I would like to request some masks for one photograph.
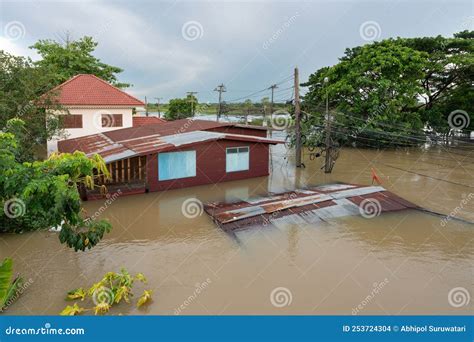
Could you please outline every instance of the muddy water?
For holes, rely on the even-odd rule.
[[[123,304],[112,310],[114,314],[400,314],[472,314],[474,297],[473,248],[474,226],[452,221],[443,226],[439,217],[414,211],[386,214],[371,219],[348,217],[324,224],[299,226],[294,224],[243,231],[233,238],[217,228],[205,214],[190,219],[182,215],[181,206],[186,199],[195,197],[204,202],[243,199],[253,196],[335,181],[370,184],[371,167],[375,167],[386,188],[417,204],[446,214],[454,210],[463,218],[474,221],[474,199],[468,200],[474,185],[474,152],[467,157],[456,154],[450,155],[432,150],[426,154],[419,150],[383,151],[343,149],[332,175],[322,174],[320,160],[311,160],[305,155],[306,169],[294,171],[293,156],[280,146],[273,149],[272,176],[248,180],[136,196],[120,197],[101,214],[112,221],[114,229],[99,245],[90,251],[75,253],[59,243],[56,233],[46,232],[0,236],[0,258],[11,256],[15,259],[15,270],[33,281],[21,298],[7,310],[7,314],[58,314],[67,303],[63,299],[67,291],[77,287],[90,285],[105,273],[125,267],[131,272],[142,272],[149,278],[147,288],[154,289],[154,302],[142,311]],[[470,292],[471,302],[458,308],[449,304],[448,293],[459,286]],[[85,205],[89,213],[97,211],[104,203],[96,200]],[[464,149],[455,153],[467,154]]]

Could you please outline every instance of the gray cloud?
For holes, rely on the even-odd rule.
[[[54,38],[68,30],[75,38],[92,34],[100,44],[95,54],[107,63],[119,66],[125,70],[120,79],[134,85],[129,91],[138,97],[162,97],[167,99],[184,95],[186,91],[197,91],[201,102],[216,101],[216,93],[212,91],[218,83],[224,82],[229,90],[224,96],[228,99],[237,98],[275,83],[291,74],[295,65],[299,66],[302,80],[320,67],[335,64],[345,48],[368,43],[370,39],[361,35],[361,25],[367,22],[377,22],[376,39],[399,36],[410,37],[442,34],[448,36],[472,25],[472,5],[470,1],[310,1],[283,2],[253,1],[188,1],[184,2],[110,1],[106,2],[90,1],[57,1],[15,2],[3,1],[0,8],[1,29],[0,48],[16,54],[28,54],[33,58],[37,58],[28,47],[39,39]],[[15,21],[21,22],[25,29],[24,36],[16,40],[9,40],[4,26]],[[196,36],[183,36],[183,24],[198,22],[191,34],[198,32]],[[251,99],[258,100],[266,93],[260,93]],[[281,90],[280,97],[290,95]]]

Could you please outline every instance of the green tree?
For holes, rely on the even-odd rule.
[[[53,93],[43,96],[54,84],[55,75],[49,69],[41,67],[36,67],[29,58],[14,56],[9,54],[4,51],[0,51],[0,128],[5,129],[8,121],[13,118],[20,118],[27,124],[19,130],[13,126],[8,128],[16,132],[21,140],[21,147],[22,161],[33,160],[38,154],[38,146],[44,145],[48,139],[55,135],[59,134],[59,123],[57,119],[46,115],[46,108],[54,110],[60,109],[60,106],[52,101]]]
[[[125,83],[120,83],[115,75],[124,71],[118,67],[109,65],[102,62],[92,54],[97,47],[98,43],[94,41],[92,37],[86,36],[76,40],[71,40],[67,38],[64,43],[52,40],[40,40],[31,47],[43,58],[35,63],[35,65],[49,69],[53,71],[55,75],[54,84],[59,84],[78,74],[93,74],[102,79],[103,79],[117,87],[122,88],[131,86]]]
[[[168,120],[176,120],[194,116],[193,115],[193,107],[197,109],[198,103],[197,98],[189,94],[186,98],[182,98],[172,99],[169,102],[168,109],[164,116]]]
[[[52,228],[61,226],[60,241],[77,250],[83,250],[95,246],[107,231],[111,229],[110,223],[103,220],[88,220],[83,214],[78,186],[86,185],[90,188],[94,187],[94,177],[103,174],[108,177],[108,172],[102,158],[97,155],[93,158],[88,158],[83,152],[76,152],[72,154],[54,154],[48,159],[44,161],[28,162],[20,162],[17,157],[19,153],[18,148],[19,143],[12,133],[0,133],[0,167],[2,171],[0,175],[0,199],[3,210],[0,215],[0,233],[18,233]]]
[[[441,36],[404,39],[399,39],[400,43],[411,48],[428,54],[428,62],[423,71],[423,76],[419,81],[422,87],[419,97],[423,99],[417,106],[426,124],[437,132],[448,133],[450,129],[448,117],[452,111],[460,109],[472,113],[472,103],[474,103],[474,91],[472,84],[474,77],[474,31],[466,31],[455,34],[453,38],[446,38]],[[470,129],[474,129],[474,120],[472,120]]]
[[[422,71],[428,62],[426,54],[401,45],[392,38],[384,41],[346,50],[345,55],[336,66],[322,69],[311,75],[308,82],[309,92],[305,99],[304,108],[317,110],[316,115],[311,115],[306,129],[311,130],[313,124],[320,125],[324,119],[324,111],[319,111],[324,105],[327,96],[333,109],[334,124],[337,140],[348,141],[353,136],[373,142],[377,145],[386,145],[391,144],[405,145],[414,141],[402,137],[421,133],[423,125],[419,113],[406,109],[417,105],[417,96],[421,91],[421,87],[418,81],[423,75]],[[324,139],[324,135],[319,135],[320,139]],[[329,81],[324,83],[326,76]]]

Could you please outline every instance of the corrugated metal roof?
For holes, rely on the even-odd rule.
[[[419,207],[403,199],[379,186],[364,186],[349,184],[330,184],[307,189],[300,189],[290,192],[233,203],[210,203],[205,206],[205,210],[221,228],[228,230],[237,229],[269,223],[278,225],[284,223],[313,223],[321,221],[325,221],[344,216],[364,215],[364,201],[371,201],[372,208],[369,210],[375,210],[377,215],[383,212],[402,210],[410,208],[415,209]]]
[[[127,158],[137,155],[141,155],[166,151],[181,147],[188,146],[208,141],[223,140],[232,140],[272,144],[283,143],[283,141],[269,139],[256,136],[234,134],[209,131],[194,130],[172,134],[170,129],[158,130],[146,130],[146,135],[135,136],[121,133],[117,134],[114,131],[101,133],[89,136],[59,142],[59,150],[62,152],[73,152],[78,149],[90,156],[97,154],[101,155],[106,162],[110,162]],[[207,127],[213,125],[205,124],[200,124],[199,127]],[[162,123],[158,126],[164,126],[169,125],[166,123]],[[156,131],[161,131],[161,133],[156,133]]]

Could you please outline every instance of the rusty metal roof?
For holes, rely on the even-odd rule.
[[[73,152],[77,150],[82,151],[89,156],[96,154],[101,155],[106,162],[110,162],[127,158],[134,156],[167,151],[208,141],[223,140],[228,140],[252,142],[270,144],[284,143],[283,141],[270,139],[251,135],[246,135],[226,133],[204,130],[219,127],[231,126],[233,124],[225,123],[219,123],[201,120],[178,120],[167,123],[160,123],[156,125],[151,125],[135,127],[106,132],[83,137],[61,141],[58,143],[60,152]]]
[[[307,189],[299,189],[289,192],[233,203],[208,203],[204,208],[207,214],[211,216],[215,223],[225,230],[239,229],[255,225],[277,224],[281,222],[304,223],[313,223],[321,221],[325,221],[339,217],[356,215],[369,216],[377,216],[383,212],[387,212],[408,209],[418,209],[416,205],[403,199],[379,186],[365,186],[350,184],[329,184]]]

